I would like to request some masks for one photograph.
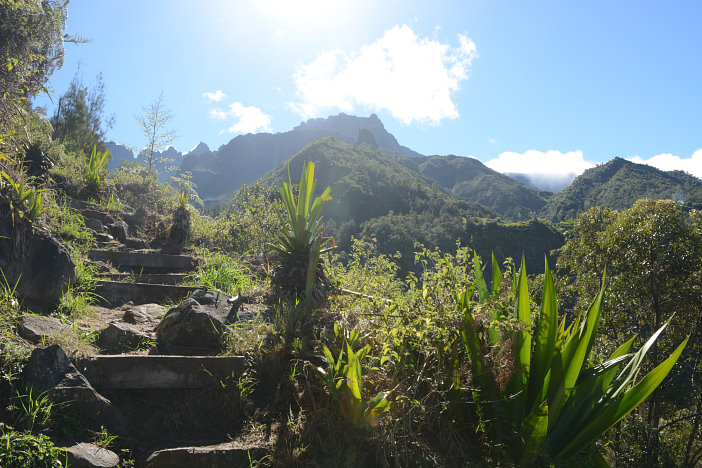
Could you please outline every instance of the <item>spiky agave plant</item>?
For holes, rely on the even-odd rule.
[[[288,182],[281,185],[280,192],[286,211],[287,226],[283,228],[272,247],[277,257],[277,264],[273,272],[272,285],[279,290],[281,296],[289,298],[303,298],[306,308],[323,301],[330,283],[325,274],[322,254],[331,250],[331,238],[323,236],[322,207],[327,201],[331,200],[330,187],[326,188],[321,195],[312,199],[317,183],[314,179],[314,162],[308,162],[303,168],[296,202],[288,168]]]
[[[456,300],[464,314],[463,342],[470,361],[473,378],[473,399],[488,437],[511,448],[515,463],[520,466],[534,466],[539,456],[545,456],[555,462],[567,462],[575,457],[593,466],[608,466],[592,445],[600,436],[644,401],[661,383],[676,362],[686,345],[687,338],[674,350],[672,354],[642,379],[636,381],[645,356],[665,327],[665,323],[636,353],[628,353],[634,338],[621,345],[605,362],[593,367],[586,367],[592,349],[599,322],[604,292],[604,284],[588,310],[566,329],[564,316],[559,325],[554,280],[546,262],[543,298],[539,318],[535,330],[531,318],[524,261],[512,287],[516,297],[514,317],[521,325],[513,340],[518,367],[504,391],[499,389],[492,371],[485,359],[485,350],[506,345],[493,327],[485,333],[481,331],[474,315],[475,305],[471,298],[476,291],[480,302],[484,303],[497,293],[502,276],[493,256],[493,280],[492,295],[488,290],[483,277],[479,258],[475,256],[475,282],[472,290],[456,293]],[[506,319],[496,313],[491,322]]]

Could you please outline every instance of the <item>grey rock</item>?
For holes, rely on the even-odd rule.
[[[156,304],[144,304],[138,306],[132,307],[126,310],[123,317],[123,321],[134,324],[152,322],[157,320],[158,318],[166,313],[166,307]]]
[[[80,417],[84,418],[90,427],[97,429],[103,426],[114,432],[121,432],[126,426],[124,417],[120,411],[109,401],[96,392],[85,378],[70,361],[59,345],[53,345],[45,348],[36,348],[32,353],[23,373],[24,383],[36,396],[46,392],[50,399],[57,404],[70,404]]]
[[[128,248],[135,249],[144,249],[149,247],[149,243],[146,240],[137,238],[127,238],[124,243]]]
[[[232,320],[232,309],[227,303],[228,295],[222,295],[218,298],[216,294],[197,289],[191,297],[176,307],[170,309],[163,318],[156,331],[159,345],[198,348],[219,349],[221,345],[221,339],[225,329],[225,325]]]
[[[68,287],[68,283],[75,278],[75,266],[66,248],[56,239],[42,232],[34,230],[30,227],[12,232],[4,233],[6,226],[1,226],[0,231],[0,264],[3,264],[2,271],[8,284],[16,285],[16,295],[29,306],[42,310],[48,310],[56,303]]]
[[[130,327],[129,325],[120,323],[112,323],[101,332],[98,341],[98,346],[102,349],[114,354],[135,350],[151,340],[148,336]]]
[[[56,318],[38,315],[28,315],[20,317],[19,321],[18,332],[20,336],[34,343],[39,343],[44,339],[54,337],[67,330],[70,327]]]
[[[119,462],[119,457],[113,452],[109,450],[90,443],[80,443],[65,449],[66,451],[68,466],[75,468],[112,468],[118,466]]]
[[[94,236],[95,240],[99,242],[109,242],[115,239],[114,238],[113,236],[105,233],[95,233]]]
[[[104,227],[101,221],[97,219],[91,218],[85,218],[85,226],[90,229],[94,231],[99,233],[104,232]]]
[[[31,388],[35,394],[43,393],[50,389],[59,383],[72,366],[72,365],[65,353],[59,345],[53,345],[43,348],[35,348],[32,352],[23,374],[25,385]]]
[[[128,237],[129,231],[128,225],[125,221],[119,220],[114,222],[111,224],[107,225],[107,228],[112,235],[122,243],[125,243]]]

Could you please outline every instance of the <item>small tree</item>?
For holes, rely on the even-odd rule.
[[[161,93],[158,98],[149,105],[143,108],[143,114],[135,117],[148,143],[142,151],[147,163],[149,169],[153,171],[153,164],[160,161],[154,161],[155,153],[160,149],[174,142],[177,137],[176,132],[168,128],[174,117],[173,113],[165,108],[163,93]]]
[[[105,133],[114,125],[114,116],[104,117],[105,96],[104,91],[104,84],[101,73],[97,75],[95,85],[90,89],[83,81],[78,70],[72,80],[66,93],[59,99],[56,113],[50,120],[53,127],[53,138],[65,143],[69,149],[88,151],[96,145],[98,151],[104,152],[106,148],[104,143]]]

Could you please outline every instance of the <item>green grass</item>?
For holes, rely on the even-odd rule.
[[[211,253],[207,249],[203,249],[201,262],[197,270],[186,277],[186,282],[195,285],[207,287],[209,289],[220,291],[226,294],[235,295],[242,291],[250,291],[254,288],[256,284],[254,276],[248,268],[229,256],[220,252]]]

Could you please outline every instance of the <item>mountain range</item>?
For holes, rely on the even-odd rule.
[[[541,218],[556,222],[571,218],[593,205],[618,209],[628,208],[638,198],[674,198],[690,208],[702,208],[702,180],[680,171],[661,171],[653,167],[616,158],[586,171],[560,192],[554,193],[533,187],[534,181],[521,174],[502,174],[489,168],[475,158],[451,155],[445,156],[424,156],[400,144],[385,128],[378,116],[358,117],[341,113],[324,119],[310,119],[287,132],[240,135],[213,151],[203,142],[184,154],[171,147],[155,155],[156,162],[166,157],[183,172],[189,172],[201,198],[209,205],[228,200],[243,183],[251,184],[301,151],[309,158],[312,150],[322,151],[312,143],[324,138],[333,138],[348,145],[346,149],[364,147],[373,154],[382,153],[391,157],[383,162],[403,174],[402,181],[415,180],[422,184],[433,186],[451,199],[480,204],[496,216],[513,221]],[[125,147],[111,142],[106,145],[112,153],[111,170],[123,161],[135,161],[133,152]],[[368,202],[367,212],[382,215],[384,203]],[[378,164],[379,159],[364,152],[354,157],[369,159],[366,164]],[[167,180],[169,172],[157,162],[156,166],[162,180]],[[353,166],[345,160],[345,171]],[[143,162],[143,154],[135,160]],[[343,150],[334,147],[336,154]],[[404,192],[390,190],[394,194]]]

